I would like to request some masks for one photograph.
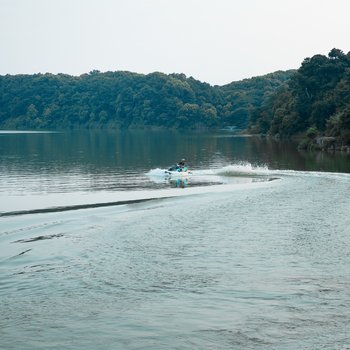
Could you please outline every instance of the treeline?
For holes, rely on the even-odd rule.
[[[252,111],[264,104],[267,98],[289,79],[293,71],[272,73],[265,76],[248,79],[223,86],[212,86],[181,74],[172,74],[154,73],[146,75],[127,72],[105,72],[93,71],[88,74],[73,76],[62,74],[6,75],[0,77],[0,128],[17,129],[55,129],[78,128],[135,128],[152,127],[193,129],[198,128],[212,128],[230,126],[245,128]]]
[[[350,144],[350,53],[344,54],[340,49],[332,49],[327,56],[323,55],[316,55],[303,61],[301,66],[292,78],[251,114],[250,121],[250,131],[254,133],[268,134],[274,136],[284,136],[305,135],[310,142],[320,136],[336,137],[343,145]]]

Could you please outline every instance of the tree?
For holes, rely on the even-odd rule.
[[[27,118],[31,119],[35,119],[38,115],[38,112],[34,104],[30,104],[27,109],[27,113],[26,114]]]
[[[350,127],[348,122],[350,107],[350,52],[346,56],[340,49],[332,49],[327,56],[317,55],[304,60],[292,79],[283,87],[279,89],[267,99],[265,104],[259,109],[253,112],[250,121],[251,130],[261,132],[278,133],[282,135],[294,135],[301,132],[309,136],[315,126],[319,134],[326,134],[338,137],[347,143]]]

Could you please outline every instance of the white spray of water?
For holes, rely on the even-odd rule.
[[[252,176],[271,175],[271,172],[266,165],[262,166],[255,166],[248,162],[241,162],[243,163],[232,164],[216,170],[216,174],[218,175],[225,176]]]
[[[226,178],[227,177],[253,177],[276,176],[328,176],[349,177],[349,174],[335,173],[330,173],[318,171],[309,171],[274,169],[269,169],[267,165],[254,165],[249,162],[238,162],[240,163],[231,164],[220,168],[198,169],[191,169],[191,176],[200,178],[203,180],[216,177]],[[145,175],[149,176],[154,181],[166,178],[169,175],[165,174],[167,169],[156,168],[151,170],[147,173]]]
[[[243,162],[241,163],[234,164],[219,168],[205,169],[191,170],[192,175],[195,176],[245,176],[270,175],[271,173],[267,166],[255,166],[248,162]],[[152,177],[167,177],[166,170],[167,169],[155,168],[146,173],[147,176]]]

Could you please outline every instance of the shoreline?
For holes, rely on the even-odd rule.
[[[274,136],[266,134],[252,134],[245,130],[241,135],[246,136],[262,138],[278,141],[288,140],[296,142],[297,149],[301,150],[312,151],[322,151],[333,152],[350,153],[350,145],[342,143],[342,140],[336,137],[324,136],[320,136],[310,139],[303,135],[296,135],[288,137],[284,137],[279,135]]]

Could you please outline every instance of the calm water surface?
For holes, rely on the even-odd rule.
[[[350,349],[350,156],[346,154],[300,153],[294,145],[219,133],[214,135],[135,131],[131,132],[0,133],[0,349],[318,349]],[[187,178],[166,178],[163,170],[182,157],[188,158],[193,174]]]

